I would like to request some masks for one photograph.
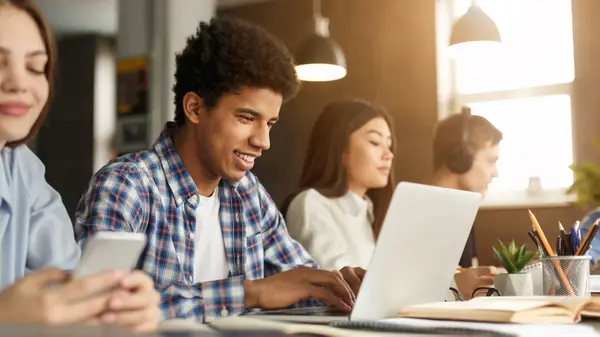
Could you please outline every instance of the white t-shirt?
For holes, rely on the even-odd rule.
[[[210,197],[199,196],[199,204],[196,210],[195,249],[194,256],[194,281],[198,283],[223,279],[227,278],[229,274],[229,270],[219,216],[219,202],[217,188]]]
[[[297,195],[290,204],[286,216],[286,223],[290,235],[300,243],[316,261],[322,269],[331,270],[337,270],[346,266],[367,268],[375,246],[375,241],[372,228],[373,214],[373,207],[371,201],[367,198],[362,198],[352,192],[338,198],[327,198],[314,189],[309,189]]]

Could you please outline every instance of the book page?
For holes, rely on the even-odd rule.
[[[504,299],[501,297],[495,297],[494,300],[489,301],[476,299],[463,302],[458,301],[452,302],[441,302],[409,306],[403,309],[403,312],[408,311],[412,308],[417,308],[421,310],[425,309],[429,309],[433,312],[439,310],[469,310],[467,311],[476,310],[502,311],[515,312],[540,308],[545,306],[552,305],[553,302],[543,301],[522,300],[516,301],[509,299]]]
[[[585,305],[583,310],[587,313],[593,313],[594,318],[595,317],[599,317],[600,315],[600,298],[596,297],[590,297],[590,301]]]
[[[574,337],[594,336],[598,337],[598,333],[593,327],[581,324],[518,324],[496,323],[479,323],[459,321],[443,321],[423,319],[399,318],[383,319],[381,322],[396,324],[405,326],[450,328],[459,328],[483,330],[513,334],[519,337],[561,337],[565,336]]]
[[[595,308],[596,306],[591,303],[596,303],[600,304],[600,301],[594,300],[590,297],[562,296],[499,296],[501,297],[493,296],[491,297],[479,297],[471,300],[468,302],[476,302],[489,303],[498,301],[506,304],[513,303],[526,303],[530,304],[537,303],[541,306],[559,306],[567,309],[575,314],[585,307]]]

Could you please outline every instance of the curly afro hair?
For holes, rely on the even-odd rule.
[[[299,81],[295,70],[293,57],[285,46],[274,36],[256,25],[240,20],[228,18],[212,18],[209,23],[201,22],[195,34],[188,37],[186,46],[182,52],[176,55],[175,83],[173,87],[175,110],[175,122],[179,125],[184,124],[186,119],[183,107],[183,96],[189,92],[195,92],[203,99],[204,105],[209,110],[215,107],[222,96],[236,91],[243,87],[258,88],[267,88],[282,95],[284,102],[295,96],[299,88]]]

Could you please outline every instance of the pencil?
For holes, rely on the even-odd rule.
[[[539,235],[542,244],[545,248],[545,250],[548,254],[548,256],[555,256],[555,255],[538,222],[534,214],[528,209],[532,225]],[[574,292],[559,263],[559,261],[554,260],[554,264],[563,282],[569,292],[571,296],[575,296]]]
[[[539,236],[541,244],[544,246],[545,250],[549,256],[555,256],[554,252],[551,247],[540,226],[534,214],[529,210],[529,212],[530,218],[534,228],[534,230]]]
[[[587,234],[582,242],[579,247],[575,255],[581,255],[581,253],[585,251],[591,243],[598,229],[598,225],[600,220],[599,218],[589,229]]]
[[[587,255],[590,250],[591,249],[593,240],[600,227],[600,225],[596,226],[594,226],[593,231],[587,243],[585,248],[582,250],[581,255]]]

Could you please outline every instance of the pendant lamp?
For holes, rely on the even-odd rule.
[[[468,10],[453,26],[450,41],[449,51],[452,57],[459,57],[465,55],[471,55],[476,53],[496,51],[501,44],[501,37],[498,28],[492,19],[477,5],[475,0],[473,0]]]
[[[306,40],[302,46],[297,56],[297,63],[296,70],[299,79],[303,81],[318,82],[334,81],[345,77],[347,72],[345,57],[341,48],[336,42],[329,37],[329,20],[321,15],[321,0],[313,0],[313,17],[315,30],[313,35]]]

